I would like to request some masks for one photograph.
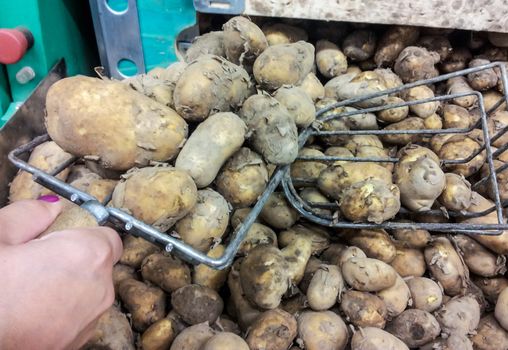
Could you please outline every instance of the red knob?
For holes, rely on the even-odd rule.
[[[0,29],[0,64],[12,64],[18,62],[23,56],[29,47],[29,40],[23,30],[17,29]]]

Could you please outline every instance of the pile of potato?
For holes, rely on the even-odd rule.
[[[495,37],[497,46],[490,44],[487,35],[408,27],[379,28],[328,23],[313,24],[307,33],[302,23],[276,23],[233,16],[218,30],[199,36],[186,53],[186,60],[121,81],[78,76],[57,81],[48,93],[46,125],[52,140],[35,148],[28,162],[46,171],[75,155],[82,160],[58,175],[63,180],[183,241],[214,258],[223,255],[230,233],[239,227],[265,189],[275,166],[291,164],[291,173],[302,199],[316,203],[336,202],[340,210],[316,209],[318,215],[357,222],[380,223],[391,219],[426,222],[462,221],[445,215],[447,211],[480,213],[492,206],[493,190],[488,183],[474,189],[470,186],[489,173],[484,150],[465,163],[441,163],[445,160],[461,160],[475,153],[483,146],[483,133],[478,129],[479,111],[476,96],[388,109],[316,122],[316,111],[340,101],[493,61],[508,61],[504,38]],[[123,254],[113,273],[117,302],[102,317],[85,349],[206,350],[307,350],[508,349],[508,280],[505,276],[508,250],[508,230],[497,236],[446,234],[417,229],[397,230],[331,230],[302,220],[279,189],[273,193],[245,238],[230,269],[215,270],[203,265],[192,266],[145,240],[125,234]],[[439,94],[481,91],[488,110],[504,95],[498,71],[490,69],[430,86],[421,86],[330,110],[322,116],[432,97]],[[324,135],[312,138],[299,150],[298,131],[309,126],[326,131],[348,130],[473,128],[467,134],[345,135]],[[11,184],[10,201],[36,197],[48,192],[21,172]],[[330,162],[295,160],[297,156],[398,157],[399,162],[353,162],[345,160]],[[55,227],[76,227],[95,224],[83,217],[73,204],[68,202]],[[507,105],[501,104],[488,116],[491,136],[508,125]],[[502,199],[508,199],[508,177],[504,171],[497,176]],[[495,212],[462,222],[497,223]],[[506,151],[495,160],[496,168],[508,161]],[[492,147],[502,147],[508,140],[507,135],[495,140]],[[424,212],[440,208],[445,214],[433,217]],[[400,216],[402,207],[411,214]]]

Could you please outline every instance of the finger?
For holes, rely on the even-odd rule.
[[[66,349],[71,350],[81,349],[89,340],[91,340],[94,335],[97,324],[100,317],[99,315],[99,317],[95,319],[84,328],[77,336],[72,342],[69,346],[66,347]]]
[[[55,219],[62,210],[62,205],[60,201],[54,202],[48,202],[36,200],[24,200],[17,201],[1,209],[0,210],[0,243],[14,245],[24,243],[36,237],[48,227]]]

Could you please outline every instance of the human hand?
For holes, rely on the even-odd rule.
[[[85,343],[93,331],[96,320],[114,302],[114,290],[112,280],[112,266],[119,260],[122,250],[122,243],[117,233],[109,228],[101,227],[65,230],[52,233],[42,238],[35,238],[52,223],[62,209],[61,203],[30,200],[17,202],[0,209],[0,285],[2,289],[2,296],[0,300],[0,349],[77,349]]]

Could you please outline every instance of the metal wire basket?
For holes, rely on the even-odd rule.
[[[497,62],[439,76],[434,78],[423,80],[364,96],[339,102],[317,111],[317,121],[322,122],[366,113],[377,112],[392,108],[415,105],[435,101],[445,101],[466,96],[476,96],[480,113],[480,117],[477,123],[466,129],[453,128],[437,130],[433,129],[417,130],[356,130],[322,131],[317,128],[308,128],[299,135],[299,143],[300,149],[306,144],[310,137],[350,135],[386,135],[409,134],[433,135],[442,134],[466,134],[475,129],[482,129],[484,141],[480,149],[464,159],[443,159],[441,164],[460,164],[467,163],[482,152],[486,152],[486,161],[489,171],[489,175],[482,178],[473,185],[473,190],[489,181],[493,192],[494,205],[486,211],[475,213],[446,211],[438,209],[418,213],[457,219],[465,219],[483,216],[495,211],[497,215],[497,224],[480,224],[453,222],[440,223],[430,222],[410,222],[400,219],[412,213],[403,207],[395,219],[381,223],[357,222],[351,222],[341,217],[338,203],[315,203],[306,201],[300,196],[295,188],[295,183],[302,182],[301,179],[292,178],[289,170],[284,172],[282,184],[286,196],[290,203],[305,219],[324,226],[336,228],[367,229],[422,229],[441,232],[493,235],[498,235],[508,228],[503,210],[508,204],[501,201],[496,174],[508,168],[508,163],[496,169],[494,165],[494,159],[508,149],[508,143],[494,151],[490,145],[507,131],[508,127],[503,128],[495,135],[490,135],[487,123],[490,114],[504,102],[508,102],[506,91],[507,80],[505,63]],[[440,83],[452,78],[494,68],[499,70],[504,93],[502,98],[486,112],[482,93],[475,91],[466,93],[448,94],[420,100],[369,108],[365,108],[324,116],[325,113],[338,107],[353,106],[359,102],[382,96],[400,92],[417,86]],[[383,158],[320,156],[299,156],[296,160],[329,163],[336,161],[394,163],[398,162],[398,158],[392,157]],[[318,209],[328,209],[336,212],[330,215]]]

